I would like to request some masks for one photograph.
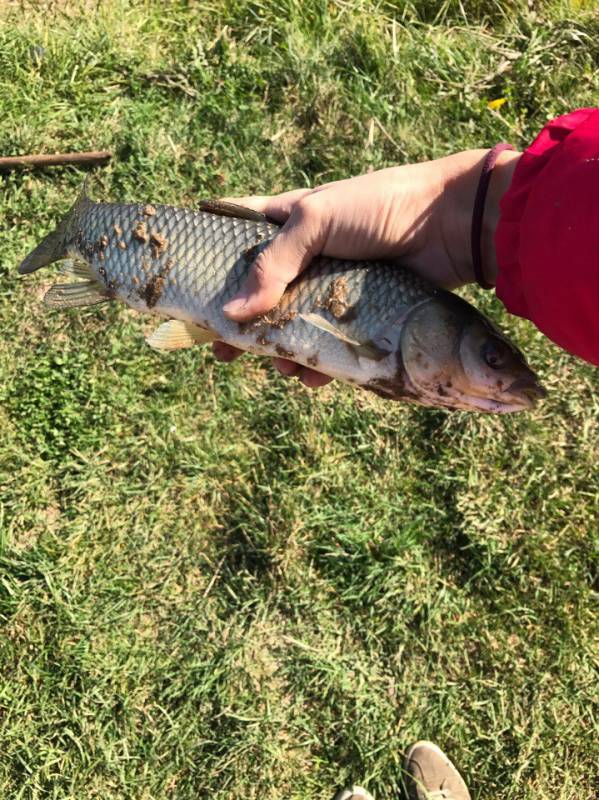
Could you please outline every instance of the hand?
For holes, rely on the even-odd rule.
[[[277,304],[289,283],[318,255],[351,259],[397,259],[431,282],[446,288],[454,288],[474,280],[470,252],[470,226],[474,197],[486,149],[459,153],[436,161],[390,168],[311,189],[298,189],[271,197],[261,196],[237,198],[233,202],[262,212],[284,225],[274,240],[258,257],[241,292],[226,304],[223,311],[229,318],[242,322],[265,313]],[[517,156],[514,152],[502,153],[489,190],[483,235],[483,254],[486,275],[490,280],[495,274],[493,234],[499,215],[499,199],[509,184]],[[273,363],[283,375],[299,377],[308,387],[322,386],[330,381],[329,377],[285,359],[275,358]],[[231,361],[243,352],[222,342],[215,342],[214,353],[220,360]]]

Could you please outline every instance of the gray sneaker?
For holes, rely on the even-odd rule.
[[[419,741],[410,747],[405,759],[405,780],[410,800],[471,800],[470,793],[460,774],[453,764],[437,745],[427,741]]]
[[[345,788],[336,793],[333,800],[374,800],[371,794],[359,786],[354,785],[349,788]]]

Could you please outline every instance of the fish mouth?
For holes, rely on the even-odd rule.
[[[517,379],[499,396],[471,395],[465,394],[459,397],[457,396],[441,404],[455,409],[468,410],[475,410],[485,413],[505,414],[518,412],[532,409],[539,400],[547,396],[547,392],[540,384],[535,375]]]
[[[506,390],[505,393],[514,402],[519,403],[526,408],[531,408],[540,400],[547,396],[547,392],[541,384],[537,380],[536,376],[528,376],[516,379]]]

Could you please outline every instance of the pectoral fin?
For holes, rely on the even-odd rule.
[[[146,342],[154,349],[163,351],[167,351],[186,348],[198,344],[202,344],[214,341],[218,338],[215,333],[199,326],[193,323],[176,320],[169,320],[158,327],[150,336],[146,338]]]
[[[103,286],[95,280],[88,280],[83,282],[64,284],[57,284],[51,287],[44,297],[43,301],[45,305],[51,308],[59,309],[88,306],[106,302],[112,299],[110,295]]]
[[[309,313],[299,315],[304,321],[346,343],[357,357],[362,357],[377,361],[381,360],[389,354],[390,350],[385,349],[371,341],[361,342],[352,338],[320,314]]]
[[[94,272],[88,263],[82,260],[66,259],[61,266],[61,273],[65,275],[81,278],[87,281],[96,280]]]

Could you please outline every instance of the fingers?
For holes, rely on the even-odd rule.
[[[258,257],[252,267],[247,282],[241,291],[224,306],[224,313],[234,320],[243,321],[265,313],[278,303],[289,282],[294,279],[321,250],[328,232],[328,215],[322,213],[315,203],[307,202],[307,198],[314,193],[309,189],[297,189],[274,196],[252,196],[221,199],[258,211],[279,222],[286,223],[274,241]],[[298,377],[307,387],[314,388],[326,385],[333,378],[285,359],[275,358],[273,363],[280,373],[288,377]],[[213,348],[216,358],[222,361],[230,362],[244,352],[222,342],[215,342]]]
[[[303,368],[299,377],[304,385],[309,388],[320,388],[333,380],[331,377],[323,374],[311,369]]]
[[[283,375],[287,377],[298,377],[301,382],[306,386],[310,388],[318,388],[328,383],[333,379],[328,376],[306,367],[286,359],[278,358],[273,358],[273,364],[278,371]],[[228,363],[230,363],[245,352],[222,341],[217,341],[212,344],[214,354],[217,360]]]
[[[274,358],[273,363],[276,369],[282,374],[287,377],[298,377],[301,382],[309,388],[319,388],[327,384],[332,381],[331,377],[312,369],[300,365],[286,359]]]
[[[322,250],[327,238],[330,222],[330,213],[325,205],[317,199],[319,194],[310,194],[303,197],[296,202],[286,223],[267,248],[260,252],[250,270],[249,276],[241,291],[226,304],[223,309],[226,316],[238,322],[245,321],[266,313],[278,303],[287,286],[310,262]]]

